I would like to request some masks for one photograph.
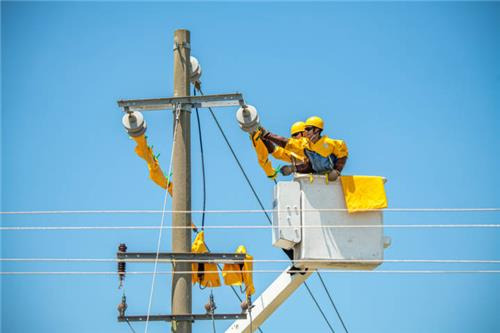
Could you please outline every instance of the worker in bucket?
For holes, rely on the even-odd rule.
[[[323,174],[327,176],[329,180],[333,181],[337,179],[346,163],[348,152],[347,147],[343,140],[334,140],[325,135],[321,135],[324,128],[324,123],[322,119],[314,115],[306,120],[302,139],[300,139],[302,144],[304,158],[302,163],[295,163],[283,166],[280,170],[282,174],[286,176],[291,174],[292,172],[305,173]],[[275,134],[266,131],[263,135],[263,142],[269,141],[280,147],[284,148],[290,146],[290,141],[295,139],[287,139]]]
[[[308,158],[312,168],[316,174],[326,174],[329,180],[333,181],[337,179],[345,166],[348,156],[348,150],[344,141],[340,140],[332,139],[327,136],[322,134],[324,127],[324,122],[320,117],[312,116],[306,120],[304,136],[309,140],[309,147],[305,150],[305,154]]]
[[[290,139],[282,137],[278,135],[269,132],[263,128],[261,128],[262,133],[261,138],[269,153],[275,158],[293,164],[282,167],[279,171],[284,175],[288,175],[295,171],[303,173],[309,173],[313,172],[310,164],[304,152],[305,148],[309,146],[309,140],[304,137],[305,122],[299,121],[293,124],[290,131],[291,135]]]

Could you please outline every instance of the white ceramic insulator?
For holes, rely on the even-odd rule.
[[[199,82],[199,80],[202,74],[202,71],[201,66],[199,62],[195,57],[191,56],[190,58],[191,66],[190,80],[193,84],[197,82]]]

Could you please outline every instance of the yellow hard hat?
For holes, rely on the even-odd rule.
[[[290,130],[291,134],[292,135],[296,134],[300,132],[303,132],[305,128],[305,123],[301,121],[297,121],[299,122],[296,122],[292,125]]]
[[[324,128],[324,124],[323,120],[319,117],[315,116],[312,116],[306,120],[305,124],[306,128],[308,126],[313,126],[319,128],[323,130]]]

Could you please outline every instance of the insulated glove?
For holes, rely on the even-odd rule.
[[[281,172],[283,176],[287,176],[289,175],[293,172],[293,168],[292,165],[286,165],[282,167],[281,166],[280,172]]]
[[[337,170],[335,169],[331,171],[327,176],[329,181],[333,181],[337,180],[338,176],[339,178],[340,172]]]

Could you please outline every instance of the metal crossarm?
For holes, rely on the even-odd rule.
[[[149,111],[173,109],[180,104],[189,104],[194,108],[220,107],[239,106],[245,106],[245,102],[241,93],[234,93],[232,94],[222,94],[198,96],[177,97],[150,99],[118,100],[118,105],[119,107],[123,108],[124,112],[139,111]]]
[[[237,314],[188,314],[166,315],[150,315],[148,321],[165,321],[169,322],[174,321],[184,321],[207,320],[230,320],[247,319],[247,313],[239,313]],[[139,322],[146,321],[147,317],[146,315],[138,315],[134,316],[118,316],[118,322],[124,322],[128,321],[131,322]]]
[[[224,263],[242,263],[245,259],[245,254],[241,253],[164,253],[160,252],[158,255],[158,261],[169,261],[180,260],[192,262],[217,263],[219,262]],[[154,252],[117,252],[117,259],[126,262],[151,262],[156,260],[157,254]]]

